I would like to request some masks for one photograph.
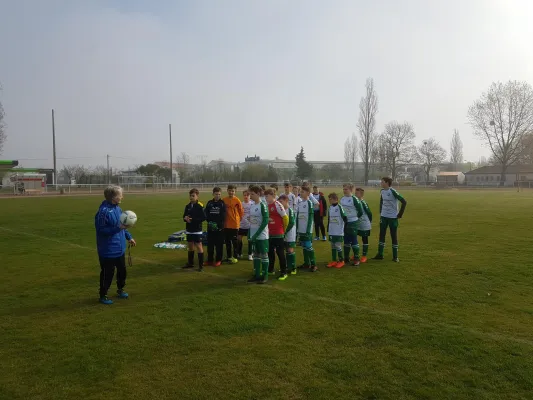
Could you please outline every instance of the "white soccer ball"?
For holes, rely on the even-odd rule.
[[[126,226],[132,226],[136,223],[137,219],[137,215],[132,211],[125,211],[121,214],[120,221],[121,223]]]

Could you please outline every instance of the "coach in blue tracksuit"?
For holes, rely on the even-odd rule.
[[[100,303],[105,304],[113,304],[112,300],[108,299],[107,294],[113,280],[115,269],[117,269],[117,294],[119,298],[128,298],[128,294],[123,290],[126,283],[126,263],[125,259],[126,245],[126,240],[134,247],[136,243],[132,236],[120,222],[120,218],[122,211],[119,205],[123,197],[122,187],[117,186],[109,186],[104,191],[105,200],[101,204],[95,218],[95,222],[97,245],[97,249],[101,268],[100,277]]]

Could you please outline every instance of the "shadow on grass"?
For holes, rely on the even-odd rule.
[[[211,293],[222,290],[233,290],[238,287],[243,287],[247,285],[245,280],[229,279],[221,279],[213,276],[214,274],[196,274],[200,277],[206,276],[211,279],[172,282],[168,280],[161,286],[159,294],[154,298],[154,283],[149,283],[149,291],[143,292],[139,284],[133,284],[130,292],[130,299],[126,300],[115,299],[115,282],[110,289],[109,297],[116,303],[110,306],[103,305],[98,302],[97,289],[97,283],[91,279],[90,286],[95,287],[94,296],[80,297],[80,283],[87,287],[86,283],[90,282],[85,279],[68,280],[72,286],[67,292],[56,291],[61,295],[54,298],[54,293],[49,293],[45,299],[52,302],[43,305],[42,297],[34,297],[24,296],[25,301],[35,301],[35,305],[26,305],[19,307],[12,307],[4,312],[2,316],[24,317],[57,312],[69,312],[77,310],[110,307],[120,307],[122,303],[135,302],[136,300],[153,302],[152,300],[160,301],[172,298],[177,298],[190,295],[195,296]],[[186,275],[190,272],[182,272]],[[88,293],[84,289],[83,294]]]

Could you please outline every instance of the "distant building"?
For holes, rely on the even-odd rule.
[[[439,172],[436,177],[437,181],[437,184],[446,186],[450,186],[463,185],[465,181],[465,174],[461,172]]]
[[[467,185],[492,185],[496,186],[500,183],[502,167],[500,164],[495,166],[485,166],[465,173]],[[525,183],[533,183],[533,165],[513,165],[508,167],[505,176],[505,186],[515,186],[518,181]]]

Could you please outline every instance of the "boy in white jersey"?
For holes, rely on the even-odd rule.
[[[393,262],[399,262],[398,253],[398,242],[397,233],[399,222],[398,220],[403,217],[407,202],[397,191],[392,188],[392,179],[388,177],[384,177],[381,181],[380,212],[380,228],[378,254],[373,258],[376,260],[383,260],[384,258],[385,239],[386,235],[387,227],[390,228],[390,233],[392,242],[393,258]],[[398,202],[401,202],[401,208],[398,212]]]
[[[296,256],[295,252],[296,242],[296,226],[295,213],[293,209],[289,205],[289,200],[288,195],[282,194],[278,200],[283,206],[287,213],[289,217],[289,221],[286,229],[284,238],[285,244],[286,256],[288,271],[293,275],[297,274],[296,263]]]
[[[325,228],[323,220],[324,216],[327,212],[327,203],[325,198],[323,194],[319,190],[317,186],[313,186],[313,191],[311,197],[317,201],[318,205],[314,212],[315,238],[314,240],[318,240],[322,239],[323,241],[327,240],[325,232]]]
[[[250,190],[250,198],[254,203],[250,208],[249,220],[250,224],[248,239],[253,249],[253,256],[254,276],[247,281],[250,283],[257,283],[262,284],[268,282],[269,257],[268,259],[269,245],[269,234],[268,230],[269,218],[269,214],[266,203],[261,202],[260,198],[261,188],[258,186],[252,186]]]
[[[296,215],[297,207],[298,204],[301,200],[300,193],[300,187],[298,186],[294,186],[292,190],[294,197],[293,209]]]
[[[343,251],[342,246],[344,238],[344,231],[345,223],[347,220],[346,216],[342,207],[338,202],[338,197],[336,193],[331,193],[328,197],[330,204],[328,212],[328,233],[331,244],[332,261],[326,266],[329,268],[333,267],[337,268],[341,268],[345,265],[343,255]]]
[[[284,194],[287,196],[288,200],[288,207],[294,211],[295,195],[292,193],[293,189],[292,184],[291,186],[290,182],[286,182],[284,185]]]
[[[260,188],[260,194],[259,192],[260,197],[260,201],[264,203],[264,204],[268,203],[266,201],[266,196],[265,198],[264,192],[266,189],[265,185],[261,185]]]
[[[343,184],[343,191],[344,195],[341,200],[340,203],[344,210],[347,218],[347,223],[345,224],[344,249],[344,260],[348,261],[350,258],[350,251],[353,250],[354,256],[353,265],[357,267],[360,263],[359,254],[359,246],[357,236],[359,220],[363,214],[362,206],[360,202],[353,194],[353,184]]]
[[[250,199],[250,194],[248,190],[243,190],[243,200],[242,204],[244,212],[243,214],[243,218],[241,219],[237,237],[237,250],[238,258],[240,259],[242,258],[243,242],[243,238],[248,237],[248,233],[250,226],[249,218],[250,208],[254,203]],[[250,243],[248,241],[248,260],[252,261],[253,259],[252,254],[251,256],[252,251]]]
[[[305,268],[310,268],[311,273],[317,271],[315,254],[312,243],[314,209],[312,201],[309,199],[310,191],[309,187],[303,186],[301,189],[301,200],[298,204],[296,221],[297,225],[297,233],[301,244],[303,248],[304,264],[300,267]]]
[[[360,236],[362,240],[363,246],[362,256],[360,260],[363,264],[367,262],[367,257],[369,245],[368,240],[370,236],[371,230],[372,217],[372,213],[368,205],[364,199],[364,188],[356,188],[355,196],[360,200],[363,210],[363,214],[360,219],[360,223],[358,229],[358,236]]]

